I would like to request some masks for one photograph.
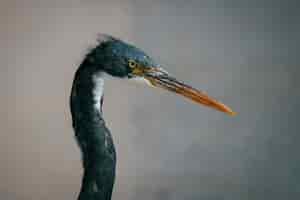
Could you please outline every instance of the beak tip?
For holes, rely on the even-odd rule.
[[[231,116],[235,116],[237,113],[231,110],[227,111],[227,113]]]

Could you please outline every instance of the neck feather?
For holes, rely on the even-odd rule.
[[[93,83],[94,84],[93,91],[94,107],[97,111],[102,113],[103,98],[104,92],[104,72],[100,72],[96,74],[95,73],[92,77]]]
[[[102,106],[104,81],[103,78],[103,72],[96,71],[90,68],[80,66],[76,73],[72,88],[71,101],[71,110],[74,130],[77,141],[82,153],[83,166],[84,170],[80,194],[78,200],[110,200],[115,176],[116,154],[112,138],[110,133],[106,126],[102,116]]]

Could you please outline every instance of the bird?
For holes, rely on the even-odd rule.
[[[104,85],[104,80],[106,76],[116,77],[125,80],[133,80],[145,83],[147,85],[156,88],[161,88],[181,95],[197,103],[202,104],[231,115],[236,114],[227,106],[204,93],[176,79],[165,70],[154,59],[148,55],[141,49],[116,37],[106,34],[99,34],[96,46],[88,51],[76,71],[74,76],[70,98],[70,108],[72,119],[72,124],[77,143],[81,151],[81,155],[83,172],[80,191],[77,200],[110,200],[112,195],[116,172],[116,163],[117,159],[115,146],[112,137],[111,133],[107,127],[103,117]]]

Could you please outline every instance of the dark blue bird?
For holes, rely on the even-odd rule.
[[[196,102],[216,109],[223,112],[233,115],[234,113],[230,108],[199,91],[179,81],[172,77],[155,62],[154,60],[141,50],[130,44],[108,35],[100,35],[97,46],[88,53],[76,72],[71,92],[70,103],[73,127],[77,141],[82,153],[83,167],[84,171],[82,181],[81,189],[78,200],[110,200],[112,193],[115,177],[116,157],[116,153],[110,131],[107,128],[102,114],[103,92],[104,81],[103,76],[106,74],[124,79],[141,80],[147,84],[154,87],[159,87],[182,95]]]

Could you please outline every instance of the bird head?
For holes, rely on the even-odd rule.
[[[108,35],[100,35],[99,45],[88,54],[87,58],[103,71],[112,76],[142,82],[149,86],[160,88],[179,94],[195,102],[215,109],[231,115],[236,115],[230,108],[201,91],[190,86],[172,76],[142,50],[132,45],[121,40]]]

